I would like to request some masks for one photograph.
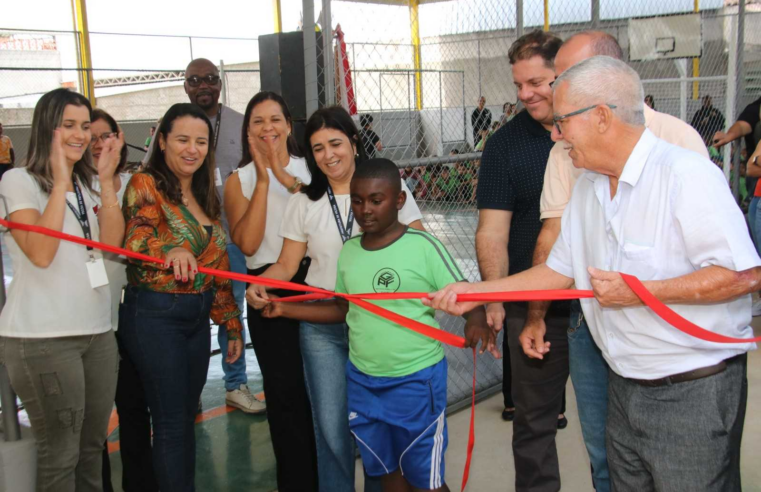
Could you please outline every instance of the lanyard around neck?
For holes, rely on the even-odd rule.
[[[354,220],[353,210],[350,208],[345,226],[343,222],[332,187],[328,184],[327,189],[328,197],[337,227],[343,243],[347,241],[351,238]]]

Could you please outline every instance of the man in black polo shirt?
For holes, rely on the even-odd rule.
[[[563,41],[550,33],[535,31],[517,39],[508,52],[519,99],[526,109],[497,131],[488,141],[482,157],[477,195],[479,222],[476,237],[476,248],[482,280],[490,280],[516,274],[530,268],[535,245],[542,225],[540,218],[540,200],[546,166],[553,143],[551,136],[553,117],[551,84],[555,78],[553,60]],[[518,338],[523,328],[527,312],[527,303],[511,303],[504,306],[498,303],[487,305],[487,320],[494,330],[500,330],[504,319],[508,347],[504,352],[511,358],[512,388],[515,410],[512,444],[516,474],[515,491],[520,492],[554,492],[560,489],[559,468],[555,438],[562,409],[565,385],[569,375],[567,331],[569,303],[552,303],[546,319],[547,337],[553,349],[543,360],[529,359],[524,353]]]

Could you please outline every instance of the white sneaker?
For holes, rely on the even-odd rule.
[[[759,299],[754,299],[752,305],[752,316],[756,317],[757,316],[761,316],[761,298],[757,298]]]
[[[258,401],[250,391],[247,386],[242,384],[239,389],[226,392],[226,404],[239,409],[246,413],[254,414],[258,414],[266,412],[266,404]]]

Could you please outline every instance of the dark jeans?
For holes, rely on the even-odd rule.
[[[692,381],[657,387],[646,387],[610,372],[607,430],[607,452],[612,489],[618,492],[737,492],[741,491],[740,451],[747,401],[747,355],[741,355],[728,360],[726,370],[716,375]]]
[[[512,443],[516,475],[515,492],[557,492],[560,488],[560,472],[555,438],[557,431],[558,416],[563,410],[565,386],[569,376],[567,327],[569,312],[552,309],[545,318],[547,331],[544,339],[551,342],[551,351],[541,360],[528,358],[524,353],[518,339],[525,323],[527,308],[524,303],[511,303],[506,310],[506,326],[511,359],[512,379],[512,393],[516,408],[513,426],[513,439]]]
[[[260,312],[248,306],[248,323],[250,336],[262,374],[267,405],[268,420],[274,453],[276,458],[278,490],[282,492],[309,492],[318,490],[314,430],[311,411],[305,385],[303,363],[299,338],[299,321],[283,318],[265,319]],[[292,282],[303,283],[310,261],[305,260]],[[287,291],[272,291],[281,297],[293,296],[299,293]],[[270,265],[254,270],[249,270],[249,274],[260,275]]]
[[[210,343],[210,323],[209,318],[213,295],[211,291],[200,294],[176,294],[160,293],[129,286],[126,291],[120,314],[119,336],[126,354],[134,365],[140,382],[143,386],[153,425],[153,465],[161,492],[194,492],[195,458],[195,442],[194,425],[198,402],[206,380],[209,363]]]

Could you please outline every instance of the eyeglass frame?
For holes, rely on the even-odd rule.
[[[607,106],[611,109],[615,109],[617,106],[613,104],[607,103],[600,103],[581,109],[574,111],[564,115],[553,116],[553,124],[560,135],[562,135],[562,131],[559,124],[562,120],[584,113],[597,107],[603,105]]]
[[[97,138],[93,137],[93,141],[95,141],[100,140],[103,144],[104,142],[105,144],[108,139],[113,137],[114,138],[118,137],[118,133],[116,132],[104,132],[104,133],[98,136]]]
[[[209,86],[215,86],[220,83],[221,79],[220,75],[209,74],[203,77],[196,75],[192,75],[184,80],[192,87],[199,87],[205,82]],[[197,79],[197,83],[191,80]],[[214,83],[211,79],[215,79]]]

